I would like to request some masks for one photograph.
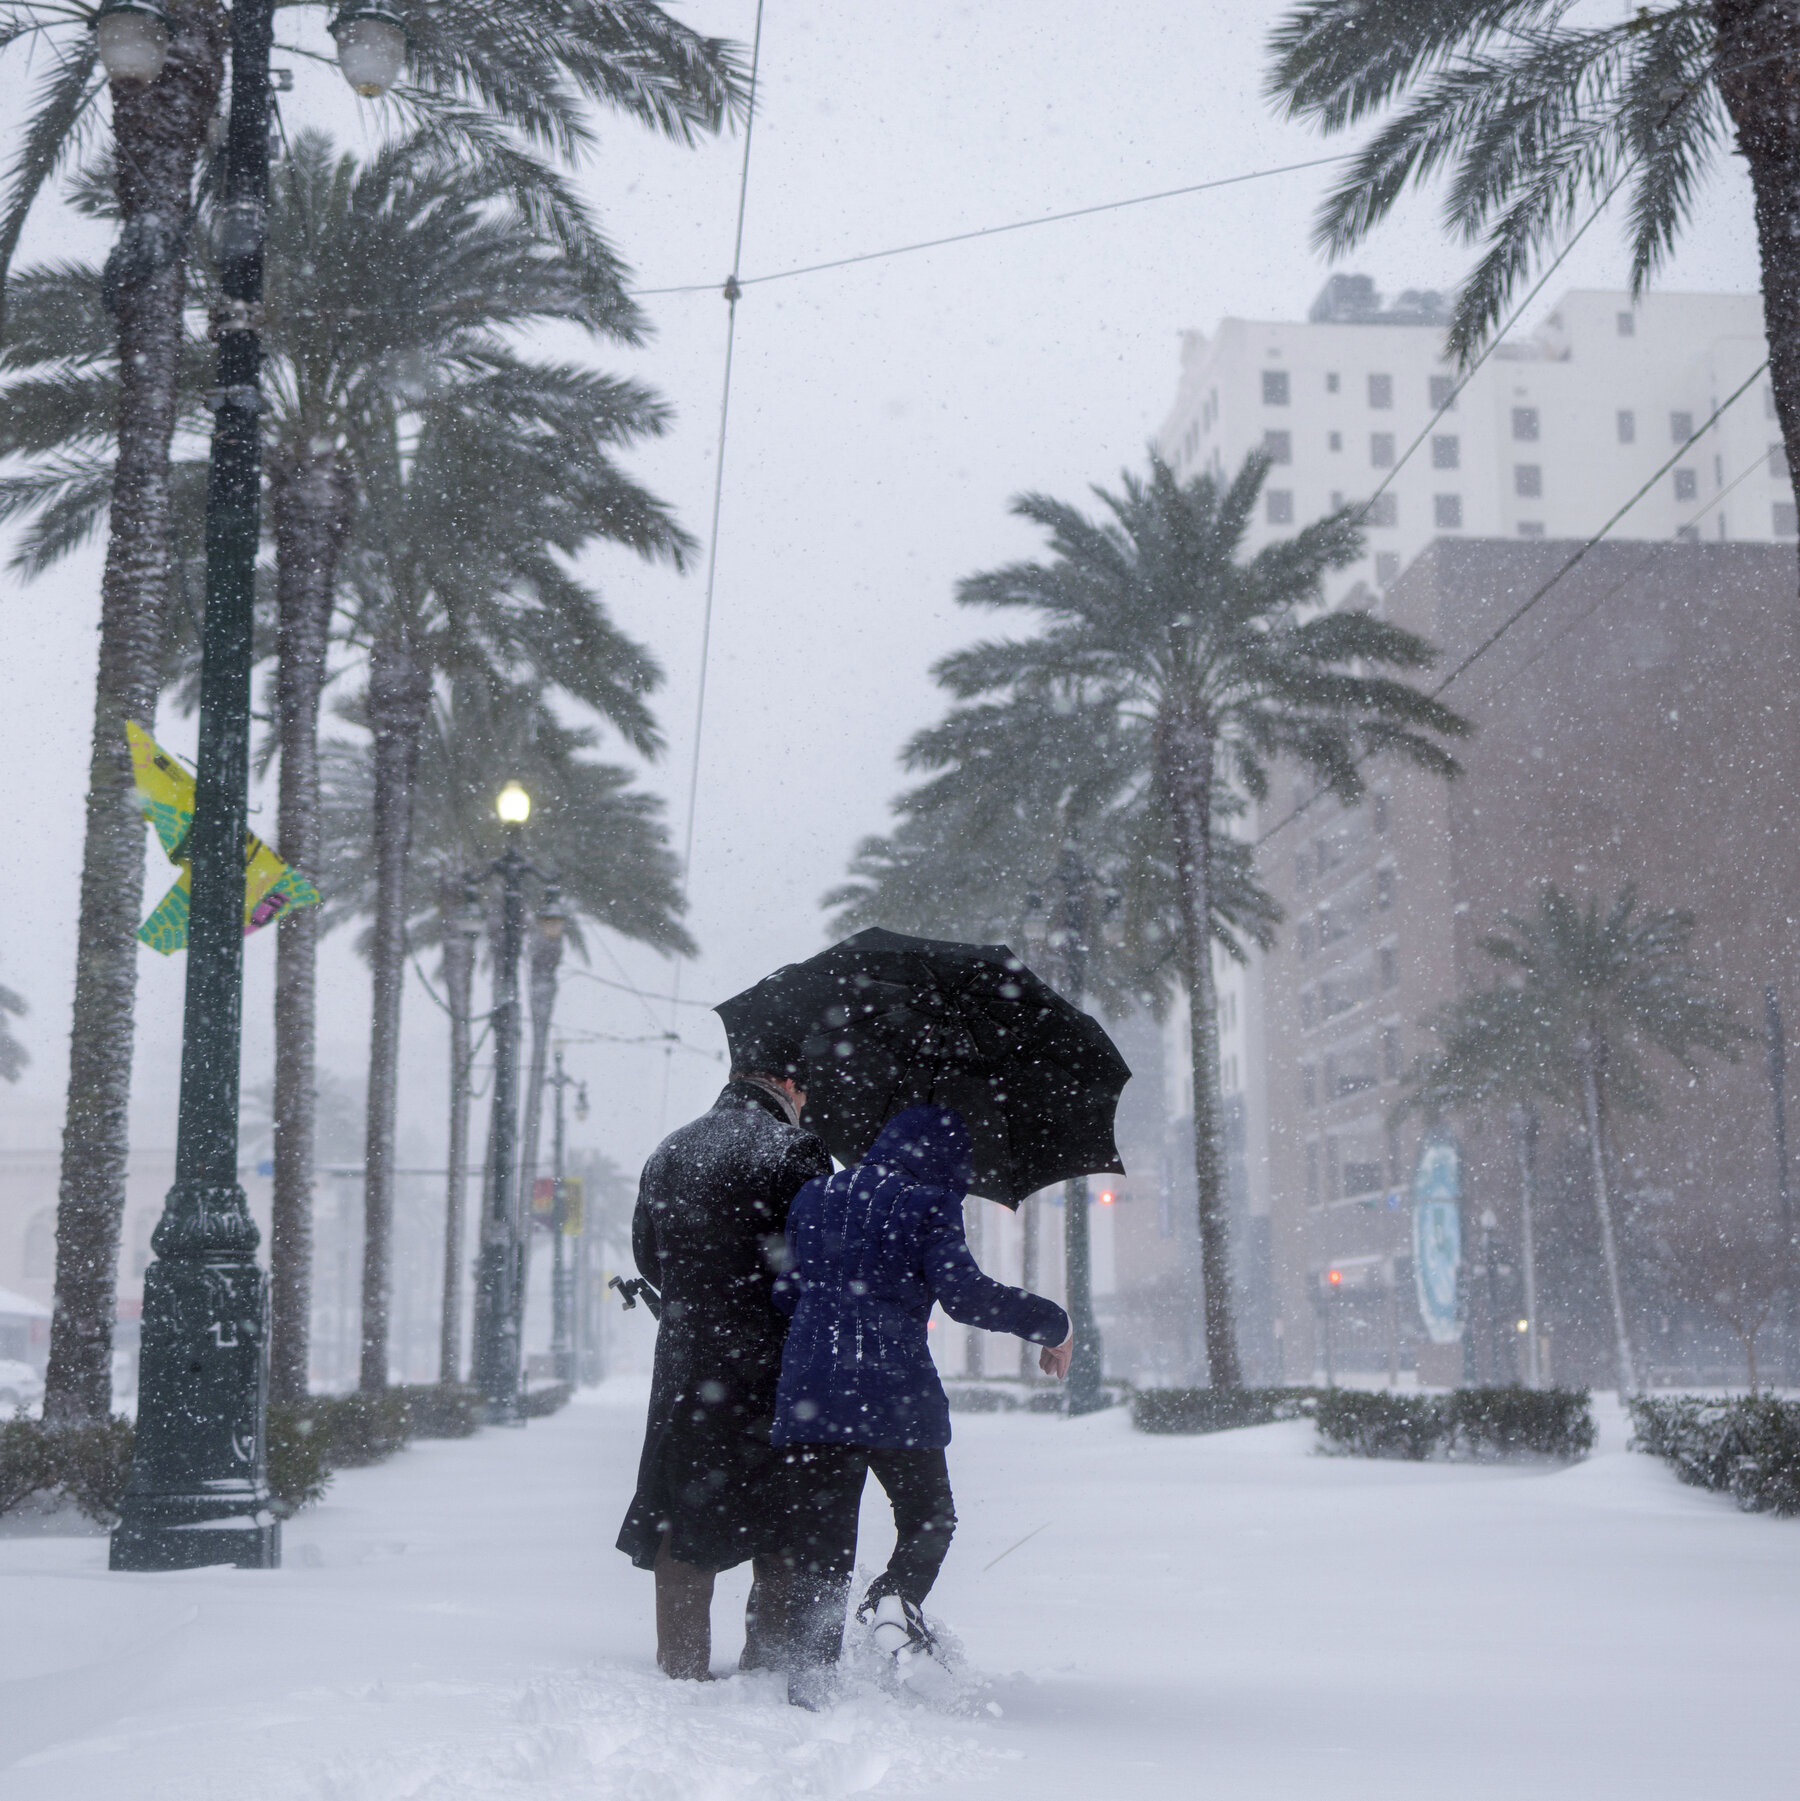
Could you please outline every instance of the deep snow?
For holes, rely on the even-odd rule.
[[[644,1390],[619,1383],[528,1429],[413,1447],[383,1467],[341,1474],[325,1503],[289,1524],[282,1572],[109,1576],[102,1537],[0,1539],[0,1792],[10,1801],[420,1801],[605,1798],[635,1801],[746,1801],[859,1794],[1087,1801],[1437,1794],[1545,1801],[1749,1801],[1793,1795],[1800,1765],[1800,1524],[1742,1515],[1623,1449],[1623,1425],[1607,1411],[1601,1452],[1563,1471],[1373,1464],[1318,1457],[1301,1423],[1193,1439],[1137,1437],[1119,1413],[1085,1419],[959,1415],[951,1455],[963,1525],[931,1607],[960,1637],[970,1669],[951,1704],[927,1707],[854,1678],[843,1704],[819,1718],[788,1709],[771,1677],[671,1685],[653,1667],[649,1580],[610,1547],[632,1483]],[[742,1577],[720,1582],[714,1669],[726,1673],[740,1645]],[[866,1562],[886,1554],[885,1512],[873,1490],[864,1515]]]

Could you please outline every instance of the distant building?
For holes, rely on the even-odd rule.
[[[1461,754],[1467,773],[1451,785],[1389,765],[1359,809],[1315,805],[1266,845],[1262,872],[1289,915],[1278,948],[1260,962],[1264,1053],[1254,1081],[1266,1098],[1275,1298],[1287,1381],[1307,1381],[1321,1362],[1321,1306],[1333,1307],[1339,1365],[1379,1371],[1392,1361],[1447,1382],[1461,1375],[1461,1354],[1422,1358],[1410,1256],[1410,1183],[1419,1125],[1389,1123],[1404,1071],[1436,1042],[1420,1022],[1442,1002],[1495,981],[1500,969],[1479,947],[1504,913],[1529,913],[1544,881],[1607,906],[1630,880],[1648,907],[1688,906],[1697,916],[1696,956],[1750,1029],[1761,1032],[1764,986],[1772,986],[1788,1019],[1800,1022],[1800,816],[1794,549],[1778,545],[1621,542],[1601,544],[1450,691],[1477,731]],[[1659,1208],[1776,1208],[1769,1073],[1755,1042],[1741,1061],[1693,1083],[1675,1066],[1647,1058],[1660,1087],[1659,1118],[1617,1117],[1622,1212],[1652,1223]],[[1558,571],[1575,543],[1436,542],[1388,595],[1389,615],[1459,657]],[[1467,1140],[1466,1235],[1487,1207],[1496,1213],[1504,1380],[1511,1380],[1518,1288],[1518,1180],[1511,1137],[1493,1120]],[[1610,1378],[1599,1294],[1563,1318],[1551,1373],[1579,1381]],[[1540,1180],[1548,1184],[1580,1123],[1546,1109]],[[1484,1280],[1471,1282],[1478,1374],[1488,1376]],[[1639,1323],[1648,1363],[1677,1322],[1650,1312]],[[1583,1252],[1542,1245],[1552,1289],[1570,1278],[1555,1262]],[[1282,787],[1271,820],[1310,792],[1301,780]],[[1585,1205],[1571,1213],[1578,1235],[1589,1227]],[[1582,1154],[1562,1160],[1585,1182]]]
[[[1422,431],[1427,433],[1369,515],[1365,558],[1333,578],[1326,599],[1383,607],[1405,570],[1431,545],[1467,540],[1549,541],[1590,537],[1768,356],[1758,296],[1572,291],[1528,340],[1501,344],[1435,424],[1430,423],[1458,378],[1442,353],[1449,306],[1441,295],[1408,291],[1386,304],[1366,276],[1331,278],[1302,323],[1224,319],[1212,334],[1184,333],[1178,397],[1159,435],[1159,447],[1182,477],[1206,468],[1228,479],[1254,449],[1273,459],[1248,549],[1373,493]],[[1296,1330],[1291,1294],[1284,1302],[1279,1272],[1294,1254],[1281,1240],[1275,1136],[1292,1100],[1271,1073],[1279,1062],[1259,957],[1246,972],[1218,958],[1221,1079],[1232,1155],[1241,1156],[1236,1263],[1244,1356],[1253,1377],[1293,1368],[1313,1353],[1278,1341]],[[1765,374],[1613,528],[1621,538],[1788,545],[1768,561],[1792,571],[1796,503]],[[1291,804],[1286,788],[1245,830],[1264,830]],[[1374,1162],[1346,1139],[1336,1147],[1353,1168]],[[1171,1068],[1185,1070],[1185,1044],[1171,1043]],[[1172,1102],[1172,1118],[1192,1113],[1184,1093]],[[1180,1206],[1192,1211],[1192,1173],[1186,1175]],[[1277,958],[1292,948],[1291,920]]]

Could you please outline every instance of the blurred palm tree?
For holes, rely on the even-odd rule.
[[[1594,895],[1583,904],[1551,882],[1538,891],[1536,912],[1526,917],[1505,916],[1482,948],[1503,970],[1494,986],[1448,1004],[1429,1022],[1444,1048],[1413,1069],[1406,1105],[1433,1118],[1501,1102],[1542,1100],[1574,1113],[1585,1125],[1590,1151],[1593,1190],[1613,1321],[1620,1396],[1638,1393],[1638,1377],[1623,1290],[1612,1196],[1611,1119],[1616,1112],[1655,1113],[1656,1087],[1644,1053],[1657,1050],[1695,1078],[1703,1074],[1702,1052],[1736,1061],[1750,1036],[1725,1000],[1706,992],[1708,978],[1691,954],[1695,915],[1683,909],[1640,910],[1634,887],[1628,883],[1604,913]]]
[[[21,336],[7,310],[10,264],[28,216],[62,170],[79,161],[100,130],[102,96],[110,93],[118,236],[100,291],[113,318],[80,359],[109,379],[64,394],[67,428],[48,445],[12,424],[15,402],[37,415],[67,370],[43,376],[39,393],[11,382],[0,418],[0,455],[49,456],[53,466],[0,489],[0,515],[54,509],[62,494],[53,460],[71,440],[102,440],[114,450],[104,494],[108,532],[78,935],[77,976],[58,1226],[56,1298],[45,1417],[73,1422],[104,1417],[110,1406],[110,1339],[125,1164],[138,918],[142,902],[141,832],[122,727],[129,717],[153,724],[174,559],[170,457],[180,406],[187,263],[224,73],[230,14],[215,0],[168,0],[169,58],[155,82],[107,85],[97,59],[90,9],[61,0],[15,0],[0,17],[0,51],[52,52],[27,113],[0,207],[0,372],[13,365]],[[745,92],[736,50],[679,24],[651,0],[520,0],[499,10],[466,0],[395,0],[408,37],[410,78],[384,102],[398,120],[486,180],[517,165],[520,142],[572,159],[595,142],[590,107],[620,113],[684,144],[721,128],[744,107]],[[580,225],[566,209],[545,206],[539,222],[551,230]]]
[[[1438,183],[1445,176],[1444,220],[1450,234],[1486,248],[1457,299],[1448,350],[1466,363],[1499,325],[1511,297],[1541,255],[1576,228],[1580,214],[1625,191],[1635,296],[1670,256],[1720,151],[1736,150],[1747,162],[1755,200],[1771,377],[1790,468],[1800,468],[1800,235],[1791,224],[1800,203],[1800,110],[1793,99],[1800,60],[1800,11],[1755,0],[1682,0],[1626,8],[1613,20],[1579,19],[1566,0],[1303,0],[1272,29],[1269,91],[1289,116],[1307,119],[1329,133],[1390,113],[1339,180],[1318,214],[1314,242],[1335,258],[1364,242],[1409,188]]]
[[[1107,516],[1097,522],[1048,495],[1024,495],[1012,509],[1049,533],[1051,561],[1014,564],[965,579],[957,596],[965,605],[1029,609],[1042,624],[1033,637],[985,642],[941,660],[936,677],[958,700],[1069,696],[1130,723],[1127,745],[1141,787],[1152,792],[1172,865],[1173,911],[1180,924],[1174,962],[1189,999],[1197,1190],[1208,1363],[1215,1386],[1242,1385],[1231,1298],[1218,1097],[1217,1028],[1212,956],[1220,795],[1236,792],[1263,799],[1273,758],[1300,761],[1343,804],[1355,804],[1365,791],[1360,765],[1373,753],[1392,753],[1446,776],[1458,767],[1438,739],[1468,730],[1457,714],[1384,670],[1411,671],[1428,666],[1434,653],[1424,641],[1361,610],[1318,613],[1323,576],[1360,555],[1361,534],[1346,510],[1238,558],[1269,465],[1254,454],[1229,484],[1203,473],[1183,484],[1153,451],[1147,479],[1125,472],[1120,494],[1094,490]]]

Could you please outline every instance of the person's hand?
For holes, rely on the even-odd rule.
[[[1073,1334],[1071,1329],[1069,1336],[1057,1347],[1046,1347],[1041,1350],[1039,1362],[1041,1371],[1054,1379],[1061,1380],[1066,1376],[1072,1358],[1073,1348]]]

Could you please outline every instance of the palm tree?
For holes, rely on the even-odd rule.
[[[1483,948],[1504,970],[1494,987],[1451,1003],[1431,1022],[1444,1050],[1414,1070],[1409,1103],[1431,1114],[1475,1108],[1501,1098],[1520,1104],[1536,1098],[1564,1108],[1583,1120],[1589,1147],[1593,1190],[1613,1321],[1620,1397],[1638,1392],[1638,1377],[1624,1296],[1611,1191],[1611,1117],[1618,1111],[1649,1115],[1656,1110],[1655,1088],[1643,1056],[1657,1049],[1695,1078],[1702,1075],[1701,1052],[1736,1060],[1749,1036],[1725,1001],[1705,992],[1706,977],[1691,955],[1695,915],[1682,909],[1641,910],[1629,882],[1604,914],[1593,895],[1583,905],[1552,882],[1541,888],[1533,916],[1503,916],[1502,929],[1483,940]]]
[[[370,653],[363,707],[373,744],[372,822],[375,874],[371,960],[374,986],[366,1170],[363,1386],[377,1389],[386,1382],[386,1263],[391,1214],[394,1113],[414,793],[436,676],[516,680],[559,690],[609,721],[641,755],[655,755],[662,742],[645,700],[661,676],[650,654],[618,631],[593,592],[569,574],[568,563],[594,543],[609,541],[682,568],[692,543],[658,502],[625,476],[613,458],[617,447],[666,429],[667,410],[644,389],[568,365],[532,362],[496,347],[485,370],[422,397],[410,415],[411,442],[402,450],[398,420],[364,458],[367,503],[345,565],[353,600],[353,633]]]
[[[908,767],[937,771],[932,781],[900,798],[901,826],[892,838],[865,840],[853,868],[863,879],[834,891],[825,902],[840,907],[837,931],[878,924],[926,935],[980,940],[1011,936],[1055,894],[1049,945],[1056,957],[1056,986],[1078,1006],[1094,996],[1113,1014],[1141,1005],[1161,1016],[1173,985],[1181,934],[1168,821],[1147,768],[1141,722],[1065,686],[1047,694],[1028,690],[1000,702],[962,706],[912,740],[903,755]],[[1280,911],[1250,875],[1250,849],[1218,828],[1242,806],[1221,794],[1214,810],[1212,936],[1228,954],[1242,961],[1245,941],[1268,946]],[[1076,1349],[1069,1376],[1069,1409],[1082,1412],[1098,1404],[1103,1355],[1090,1297],[1086,1183],[1076,1180],[1064,1193],[1065,1265]],[[1035,1273],[1036,1204],[1021,1212],[1028,1288]],[[1030,1357],[1021,1350],[1021,1373],[1029,1377]]]
[[[628,770],[589,759],[597,735],[559,723],[535,690],[462,676],[431,711],[415,797],[413,851],[407,869],[405,936],[412,951],[439,946],[451,1034],[451,1080],[441,1380],[454,1381],[460,1364],[461,1241],[470,1075],[475,1044],[469,1020],[474,934],[462,920],[473,899],[467,878],[488,865],[502,848],[492,802],[505,779],[519,779],[533,796],[533,856],[556,872],[566,911],[565,937],[585,957],[584,920],[674,954],[693,955],[695,947],[679,920],[685,905],[658,798],[634,787]],[[372,916],[379,902],[378,863],[369,829],[375,790],[375,762],[364,747],[338,743],[325,747],[324,860],[331,918]]]
[[[965,579],[957,597],[970,606],[1029,608],[1044,621],[1039,636],[980,644],[940,661],[936,677],[958,698],[1069,692],[1132,721],[1143,779],[1157,788],[1171,848],[1179,939],[1175,963],[1188,993],[1192,1042],[1196,1174],[1207,1353],[1214,1385],[1242,1385],[1232,1314],[1219,1119],[1212,957],[1213,859],[1220,788],[1235,784],[1256,801],[1266,797],[1271,758],[1298,759],[1341,803],[1354,804],[1365,791],[1360,765],[1370,755],[1389,751],[1445,776],[1458,767],[1435,738],[1467,731],[1459,715],[1380,669],[1410,671],[1428,666],[1434,653],[1422,640],[1363,611],[1314,612],[1324,574],[1359,555],[1361,533],[1343,511],[1237,560],[1268,465],[1254,454],[1228,486],[1203,473],[1183,485],[1153,451],[1147,480],[1125,472],[1120,494],[1095,490],[1108,516],[1098,522],[1046,495],[1024,495],[1012,509],[1049,532],[1053,561],[1012,565]]]
[[[1562,0],[1302,0],[1272,31],[1269,90],[1286,111],[1331,133],[1397,108],[1353,161],[1320,210],[1314,240],[1335,256],[1361,243],[1407,190],[1450,173],[1445,205],[1446,226],[1467,242],[1485,241],[1484,254],[1459,295],[1449,340],[1451,352],[1467,361],[1496,326],[1536,257],[1570,230],[1587,207],[1626,190],[1633,256],[1632,291],[1639,294],[1672,251],[1716,154],[1734,148],[1748,163],[1755,201],[1772,384],[1790,467],[1800,468],[1800,236],[1791,223],[1800,207],[1800,115],[1792,99],[1800,54],[1800,11],[1760,0],[1675,0],[1602,23],[1570,23]]]
[[[78,934],[77,979],[58,1221],[57,1301],[46,1390],[46,1418],[71,1423],[104,1417],[109,1409],[111,1327],[125,1163],[138,915],[142,899],[141,826],[132,802],[124,720],[153,721],[172,560],[168,489],[183,334],[186,244],[223,76],[229,14],[214,0],[169,0],[170,56],[154,83],[119,83],[111,92],[120,237],[107,266],[107,302],[115,313],[113,406],[78,423],[77,436],[112,431],[116,466],[106,492],[110,512]],[[620,112],[683,143],[720,128],[742,107],[744,91],[735,50],[678,24],[649,0],[521,0],[498,11],[469,0],[396,0],[408,37],[413,81],[390,96],[395,111],[476,166],[506,167],[518,157],[512,133],[569,157],[593,141],[585,105]],[[5,302],[12,255],[34,203],[95,132],[105,83],[98,71],[89,9],[62,0],[19,0],[0,21],[0,50],[49,48],[58,60],[36,93],[0,208],[0,341],[12,345]],[[58,499],[52,491],[0,491],[0,515]],[[568,223],[565,210],[545,204],[541,219],[554,229]],[[24,448],[0,425],[0,456]]]

